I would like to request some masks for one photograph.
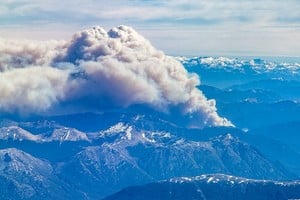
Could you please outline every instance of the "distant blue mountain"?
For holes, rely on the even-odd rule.
[[[0,198],[4,200],[13,199],[59,199],[80,199],[84,198],[83,194],[73,189],[70,185],[66,184],[56,176],[53,165],[47,161],[36,158],[27,153],[14,148],[10,148],[6,149],[0,149]]]
[[[148,200],[176,200],[195,199],[203,200],[210,199],[208,200],[238,199],[251,200],[255,199],[264,200],[279,200],[298,199],[300,196],[300,181],[288,182],[282,182],[248,179],[242,178],[219,174],[213,174],[211,175],[205,175],[194,177],[188,177],[174,178],[170,180],[138,186],[130,187],[124,189],[117,193],[107,197],[103,200],[141,200],[139,199]]]

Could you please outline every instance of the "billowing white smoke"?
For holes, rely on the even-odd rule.
[[[32,67],[25,69],[16,69],[5,72],[0,73],[0,110],[4,111],[9,113],[16,112],[20,114],[26,114],[36,112],[40,112],[49,109],[52,105],[60,100],[64,97],[64,88],[66,84],[68,77],[68,73],[63,73],[59,70],[53,68],[47,67]]]
[[[0,72],[12,69],[18,68],[22,68],[34,66],[41,66],[50,65],[53,59],[53,58],[57,57],[61,53],[63,48],[66,48],[67,43],[63,41],[55,41],[55,40],[43,42],[39,41],[25,41],[27,40],[22,41],[0,40]]]
[[[46,111],[51,107],[59,104],[74,105],[74,109],[77,107],[97,110],[122,107],[123,108],[135,105],[146,105],[163,112],[174,110],[189,121],[188,125],[198,127],[208,126],[231,125],[231,123],[217,114],[214,100],[208,100],[196,86],[200,84],[198,77],[193,74],[189,74],[179,62],[157,50],[145,39],[130,27],[120,26],[107,32],[101,28],[97,27],[77,33],[70,42],[50,42],[46,45],[42,44],[38,45],[25,43],[16,44],[16,48],[0,47],[0,85],[1,90],[5,91],[5,96],[1,91],[0,109],[8,111],[15,110],[29,112]],[[21,104],[20,95],[26,97]],[[6,86],[2,81],[6,81]]]
[[[45,42],[29,41],[14,41],[0,40],[0,112],[23,114],[38,113],[45,111],[50,108],[56,103],[63,99],[65,92],[65,88],[68,78],[70,70],[61,70],[54,68],[50,65],[53,59],[61,54],[66,43],[62,41],[49,41]]]

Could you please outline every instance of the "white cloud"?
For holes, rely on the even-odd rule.
[[[77,33],[70,42],[49,42],[45,44],[29,42],[16,43],[10,42],[2,43],[0,50],[0,62],[2,70],[0,74],[2,83],[0,84],[4,92],[0,101],[0,108],[4,111],[33,112],[46,111],[55,106],[61,104],[67,105],[80,110],[96,110],[116,108],[120,107],[124,108],[134,105],[146,105],[163,112],[174,112],[178,115],[189,119],[186,125],[198,127],[209,125],[230,125],[229,121],[218,116],[214,100],[208,100],[196,87],[199,83],[198,77],[193,74],[189,74],[179,62],[157,50],[144,38],[131,28],[124,26],[120,26],[107,32],[103,29],[98,27]]]

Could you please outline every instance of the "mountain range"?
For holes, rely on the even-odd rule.
[[[284,182],[248,179],[237,177],[220,174],[211,174],[194,177],[186,177],[174,178],[169,180],[138,186],[129,187],[122,190],[121,191],[106,198],[103,200],[140,200],[138,199],[150,200],[154,199],[161,200],[178,200],[191,199],[204,200],[208,199],[212,200],[233,199],[241,199],[250,200],[254,199],[261,200],[272,200],[278,199],[283,200],[294,199],[298,199],[300,195],[300,185],[299,181],[288,182]]]
[[[76,199],[97,199],[118,191],[125,187],[153,182],[183,176],[197,176],[202,174],[223,173],[250,178],[284,180],[297,178],[297,176],[283,167],[282,165],[272,161],[266,157],[255,147],[240,140],[238,136],[243,131],[238,131],[233,128],[226,130],[215,128],[212,135],[209,130],[188,129],[175,126],[169,122],[159,119],[154,122],[151,116],[141,116],[137,115],[95,132],[85,132],[72,128],[67,128],[55,122],[10,122],[13,126],[2,127],[0,132],[1,146],[6,148],[2,150],[2,166],[10,170],[8,174],[4,169],[0,174],[7,181],[6,186],[22,174],[22,185],[14,183],[14,189],[23,191],[22,187],[30,188],[28,194],[18,194],[20,198],[29,199],[33,198],[44,190],[49,191],[58,191],[54,194],[64,197],[68,194],[77,194]],[[33,129],[37,129],[36,123],[40,123],[40,130],[49,130],[44,134],[34,134],[29,132],[31,123]],[[50,193],[44,192],[46,198],[53,198]],[[37,188],[37,185],[41,185],[46,188]],[[155,130],[150,127],[161,127]],[[36,177],[42,177],[35,181]],[[190,137],[183,137],[190,134]],[[147,121],[152,122],[147,125]],[[98,118],[101,116],[93,115]]]

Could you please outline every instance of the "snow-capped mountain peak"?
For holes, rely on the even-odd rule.
[[[68,141],[74,142],[77,141],[90,141],[86,134],[86,133],[79,131],[73,128],[62,127],[62,128],[55,129],[52,133],[51,136],[47,137],[43,137],[43,139],[42,140],[46,142],[57,141],[61,142],[60,143]]]
[[[0,130],[0,139],[3,140],[8,140],[8,139],[20,141],[25,140],[33,141],[37,142],[41,140],[41,138],[39,135],[35,135],[17,126],[10,126],[6,127],[1,127]]]

